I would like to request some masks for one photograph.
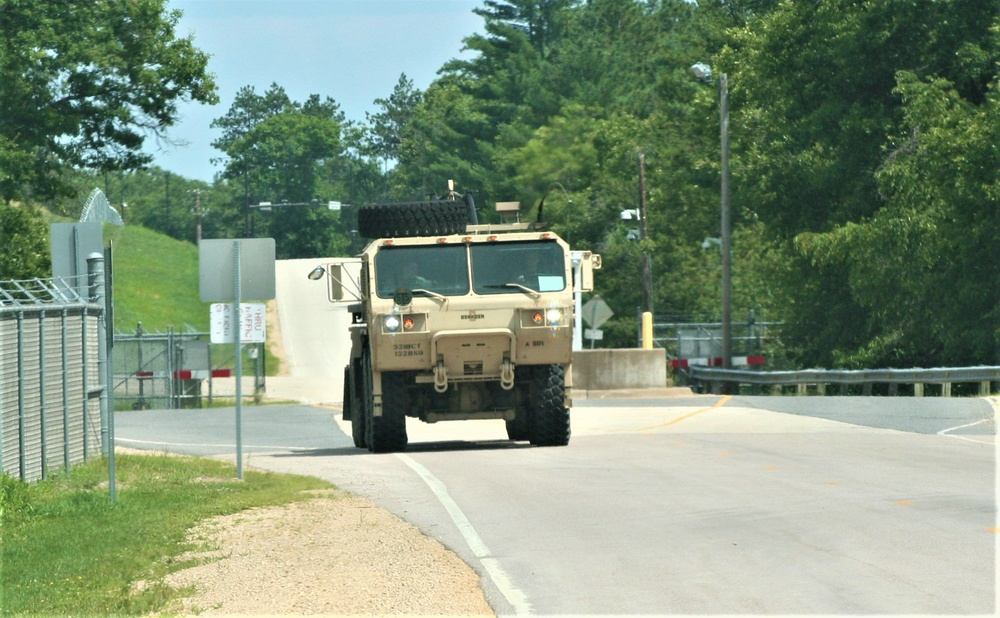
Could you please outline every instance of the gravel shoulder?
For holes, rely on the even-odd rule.
[[[207,549],[191,556],[202,564],[172,574],[164,581],[174,587],[192,586],[196,592],[177,606],[166,608],[170,615],[404,615],[493,616],[474,570],[439,543],[365,498],[334,490],[310,500],[278,507],[260,508],[207,520],[190,532],[190,539]]]

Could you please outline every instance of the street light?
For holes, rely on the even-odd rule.
[[[720,240],[722,257],[722,364],[723,368],[731,368],[732,352],[731,321],[731,230],[729,188],[729,130],[728,87],[727,73],[722,73],[719,80],[720,96],[721,182],[720,186],[721,198],[721,236]],[[712,83],[711,67],[703,63],[697,63],[691,67],[691,71],[698,80],[704,83]]]
[[[558,186],[564,194],[565,199],[566,197],[567,204],[572,204],[573,200],[569,197],[569,193],[561,183],[556,180],[553,184],[554,186]]]

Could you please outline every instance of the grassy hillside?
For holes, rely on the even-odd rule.
[[[105,241],[112,241],[113,257],[115,328],[117,332],[133,332],[140,321],[147,332],[163,332],[170,326],[181,332],[192,330],[206,333],[209,329],[209,303],[202,302],[199,297],[199,250],[193,244],[180,241],[139,226],[127,225],[123,227],[108,225],[104,228]]]

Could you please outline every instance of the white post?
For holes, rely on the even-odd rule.
[[[579,351],[583,349],[582,342],[582,272],[583,251],[572,251],[571,256],[574,272],[574,327],[572,347],[572,351]]]
[[[234,276],[234,298],[232,312],[232,330],[234,343],[235,359],[236,389],[235,417],[236,421],[236,456],[237,478],[243,480],[242,434],[241,425],[242,397],[242,365],[240,319],[241,292],[240,283],[240,242],[236,239],[233,250],[234,260],[233,268]]]

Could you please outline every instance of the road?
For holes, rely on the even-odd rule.
[[[401,455],[376,455],[354,448],[334,405],[280,405],[243,408],[244,449],[250,465],[276,471],[311,474],[368,497],[447,545],[481,573],[488,600],[499,614],[837,614],[994,613],[996,593],[996,466],[994,409],[982,399],[726,397],[709,396],[581,401],[573,408],[573,439],[566,448],[537,448],[506,441],[502,421],[476,421],[425,425],[410,419],[411,446]],[[119,445],[232,458],[235,450],[233,409],[122,412],[115,416]]]

